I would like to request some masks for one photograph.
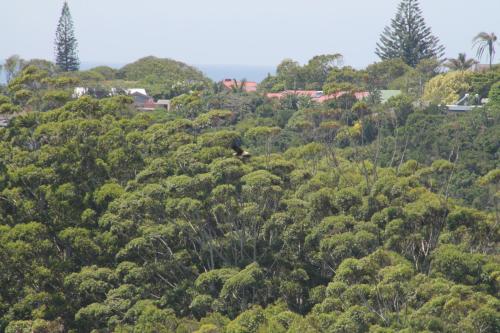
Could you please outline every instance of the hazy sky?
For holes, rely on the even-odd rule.
[[[148,55],[173,58],[192,64],[239,64],[273,66],[285,58],[291,58],[303,63],[315,55],[340,52],[345,56],[344,64],[359,67],[365,66],[377,60],[374,50],[380,34],[395,13],[399,0],[178,0],[70,0],[69,5],[75,23],[76,35],[78,39],[80,60],[87,62],[126,63]],[[53,43],[55,31],[63,0],[0,0],[0,60],[17,53],[24,58],[40,58],[53,59]],[[500,36],[500,0],[420,0],[427,23],[446,47],[446,55],[455,57],[460,51],[472,56],[471,40],[480,31],[495,32]]]

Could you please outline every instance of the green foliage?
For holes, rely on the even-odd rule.
[[[464,71],[469,69],[474,65],[478,63],[475,59],[467,59],[465,53],[459,53],[458,58],[454,59],[453,58],[449,59],[445,65],[447,67],[451,70],[459,70]]]
[[[41,319],[37,319],[33,321],[16,321],[9,323],[5,330],[6,333],[30,333],[34,332],[39,333],[60,333],[64,332],[64,327],[60,318],[53,321],[48,321]]]
[[[309,60],[307,64],[302,66],[297,62],[291,59],[284,59],[277,67],[276,72],[276,76],[269,76],[261,82],[260,87],[273,92],[277,92],[287,90],[296,90],[300,89],[313,90],[321,90],[332,70],[336,69],[342,59],[342,55],[338,54],[317,55]]]
[[[269,101],[257,95],[214,92],[192,92],[173,99],[174,111],[163,117],[130,109],[130,97],[120,96],[98,100],[86,96],[69,102],[63,98],[74,78],[52,75],[36,66],[28,66],[10,80],[8,96],[0,98],[1,107],[19,104],[51,109],[17,114],[0,133],[0,331],[14,332],[206,332],[395,332],[432,331],[455,332],[497,331],[499,280],[498,237],[498,110],[492,105],[463,115],[449,116],[434,108],[420,109],[409,96],[401,95],[380,106],[364,101],[340,101],[336,106]],[[332,68],[333,57],[319,57],[304,66],[320,79],[349,80],[351,76],[368,85],[374,73],[389,71],[377,84],[391,84],[410,70],[396,60],[377,64],[364,71]],[[252,153],[246,160],[232,155],[234,143]],[[280,73],[298,69],[290,62]]]
[[[203,109],[202,110],[201,97],[197,94],[184,94],[171,99],[171,110],[181,115],[186,118],[193,118],[199,115]]]
[[[99,74],[106,80],[112,80],[116,79],[118,71],[116,69],[106,66],[99,66],[89,70],[89,71],[98,73]]]
[[[56,32],[55,42],[56,58],[56,63],[64,72],[75,71],[79,70],[79,61],[77,53],[77,40],[74,33],[73,21],[69,9],[67,2],[64,2]]]
[[[21,111],[22,110],[21,107],[18,106],[10,103],[5,103],[0,105],[0,114],[14,114]]]
[[[180,95],[195,90],[199,90],[205,87],[209,84],[209,80],[198,70],[181,62],[169,59],[162,59],[151,56],[140,59],[133,63],[127,65],[122,68],[116,73],[116,77],[130,81],[136,81],[145,88],[152,96],[157,97],[168,98]]]
[[[404,125],[409,115],[414,112],[413,102],[411,98],[405,95],[398,95],[400,96],[391,97],[387,102],[389,107],[393,108],[396,117],[399,124]]]
[[[493,84],[489,93],[489,98],[491,103],[495,106],[500,106],[500,82],[496,82],[498,83]]]
[[[439,44],[439,39],[432,35],[431,29],[425,23],[422,12],[419,5],[418,0],[402,0],[398,7],[395,18],[391,21],[391,25],[386,27],[377,46],[376,54],[383,60],[399,58],[403,60],[408,65],[414,67],[423,59],[440,58],[444,55],[444,47]]]
[[[466,93],[470,92],[471,88],[470,81],[473,73],[468,72],[451,72],[449,73],[439,75],[432,79],[426,84],[424,93],[423,100],[434,104],[450,104],[459,100]]]
[[[421,98],[424,93],[424,88],[426,83],[441,72],[441,62],[438,60],[433,58],[431,59],[424,59],[419,62],[416,67],[408,70],[401,76],[397,78],[389,84],[389,88],[392,89],[400,90],[413,98]]]
[[[11,79],[15,77],[20,70],[24,67],[24,60],[18,55],[13,55],[6,59],[4,64],[3,65],[3,70],[5,71],[6,77],[6,82],[9,83]]]
[[[388,89],[391,82],[398,78],[403,76],[411,70],[411,66],[407,65],[402,59],[398,58],[388,59],[369,65],[366,69],[368,79],[371,84],[379,89]]]
[[[344,67],[342,68],[335,68],[330,71],[323,87],[323,91],[327,94],[340,92],[345,91],[358,91],[364,89],[366,79],[365,75],[363,71],[357,71],[351,67]]]
[[[7,96],[3,95],[0,95],[0,106],[2,106],[4,104],[9,104],[11,103],[11,99]]]
[[[477,49],[477,58],[481,60],[486,50],[489,58],[490,69],[492,68],[492,64],[495,53],[495,44],[497,40],[497,36],[493,33],[481,32],[473,38],[474,45]]]
[[[500,79],[500,71],[496,70],[489,70],[491,71],[475,73],[471,78],[472,82],[473,93],[478,94],[482,98],[487,98],[493,84],[497,83]]]

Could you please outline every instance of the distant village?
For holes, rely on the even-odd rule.
[[[106,91],[88,87],[75,87],[73,91],[72,98],[77,99],[87,95],[98,98],[110,97],[120,95],[130,96],[133,100],[134,107],[139,111],[153,111],[159,109],[170,111],[171,107],[171,101],[167,99],[155,99],[149,95],[145,88],[112,88]],[[334,93],[326,94],[320,90],[286,90],[279,92],[268,92],[264,95],[270,99],[281,100],[289,96],[305,97],[316,103],[323,103],[337,99],[345,95],[350,94],[358,101],[366,99],[370,97],[371,93],[367,91],[358,91],[354,92],[346,91],[341,91]],[[227,78],[219,82],[220,86],[228,92],[258,93],[258,83],[253,81],[239,80]],[[446,105],[449,112],[467,112],[480,105],[486,104],[489,100],[485,99],[477,101],[476,105],[469,105],[472,96],[466,94],[461,99],[450,105]],[[402,94],[402,90],[381,90],[377,92],[381,103],[387,102],[390,98]],[[4,127],[8,125],[10,116],[3,114],[0,118],[0,127]],[[484,65],[476,65],[471,70],[475,72],[479,72],[484,71]]]
[[[126,95],[132,97],[134,106],[141,111],[152,111],[158,109],[163,109],[170,110],[171,105],[170,100],[164,99],[159,99],[155,101],[144,88],[137,88],[123,89],[111,88],[107,96],[101,96],[106,97],[121,95]],[[340,98],[341,96],[351,93],[346,91],[342,91],[331,94],[326,94],[320,90],[286,90],[275,93],[266,93],[265,96],[270,99],[275,99],[280,100],[288,96],[293,95],[300,97],[309,97],[313,102],[322,103]],[[248,81],[241,81],[234,79],[223,79],[220,83],[224,90],[230,92],[235,90],[246,93],[257,93],[258,82]],[[72,98],[79,98],[86,95],[90,95],[95,96],[91,88],[81,87],[75,87]],[[386,102],[389,98],[401,94],[401,90],[381,90],[380,97],[382,103]],[[358,91],[351,94],[358,100],[362,100],[370,97],[370,92],[366,91]]]
[[[330,94],[326,94],[320,90],[285,90],[280,92],[264,94],[267,98],[280,100],[288,96],[293,95],[300,97],[309,97],[313,102],[322,103],[340,98],[342,96],[350,93],[354,96],[356,100],[363,100],[368,98],[371,93],[367,91],[359,91],[355,92],[341,91]],[[127,95],[133,98],[133,105],[140,111],[152,111],[158,109],[170,110],[171,102],[166,99],[159,99],[155,101],[144,88],[118,89],[112,88],[107,96],[123,95]],[[251,81],[241,81],[234,79],[223,79],[220,83],[223,88],[229,92],[237,90],[247,93],[257,93],[258,83]],[[471,97],[467,94],[451,105],[446,106],[449,112],[464,112],[472,110],[476,106],[467,104]],[[378,95],[382,104],[386,102],[391,98],[403,93],[399,90],[381,90]],[[79,98],[85,95],[94,95],[90,88],[80,87],[76,87],[73,94],[73,98]],[[484,98],[479,104],[486,104],[488,101]]]

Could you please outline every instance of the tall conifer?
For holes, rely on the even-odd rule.
[[[64,71],[77,71],[79,68],[79,61],[77,53],[77,40],[75,36],[73,22],[67,2],[65,0],[62,10],[56,32],[55,45],[56,64]]]
[[[439,43],[439,39],[432,35],[431,29],[426,24],[419,5],[418,0],[402,0],[399,6],[395,17],[391,22],[391,26],[386,26],[377,45],[376,53],[382,60],[398,58],[402,59],[410,66],[415,67],[421,60],[431,58],[442,58],[444,54],[444,47]]]

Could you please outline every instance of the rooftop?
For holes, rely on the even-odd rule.
[[[126,93],[130,95],[136,94],[140,94],[145,96],[149,96],[148,95],[145,89],[141,88],[132,88],[130,89],[126,89]]]
[[[269,98],[279,99],[283,98],[288,95],[307,96],[311,98],[314,101],[321,103],[325,102],[329,100],[336,99],[348,93],[347,91],[343,91],[332,94],[324,95],[323,91],[305,90],[287,90],[282,92],[276,93],[269,93],[265,95]],[[356,99],[360,100],[366,98],[371,94],[368,92],[355,92],[354,95]]]
[[[248,92],[255,92],[257,89],[257,83],[252,81],[240,81],[233,79],[225,79],[221,82],[227,89],[231,89],[234,87],[241,87],[243,84],[243,91]]]

